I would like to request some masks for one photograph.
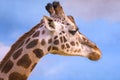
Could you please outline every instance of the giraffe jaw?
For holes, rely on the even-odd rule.
[[[57,54],[65,56],[75,56],[86,57],[90,60],[95,61],[99,60],[101,57],[101,51],[99,49],[96,51],[94,51],[85,55],[86,54],[79,52],[81,53],[73,53],[69,54],[69,53],[62,51],[57,52],[59,51],[54,51],[50,53],[53,54]]]

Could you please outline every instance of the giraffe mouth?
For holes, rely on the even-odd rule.
[[[88,59],[95,61],[99,60],[101,57],[101,51],[99,49],[95,52],[91,52],[88,56]]]
[[[86,44],[89,49],[90,47],[90,51],[88,55],[87,54],[88,59],[93,60],[91,61],[96,61],[100,59],[101,57],[101,53],[100,49],[93,43],[88,41],[84,43],[85,46]]]

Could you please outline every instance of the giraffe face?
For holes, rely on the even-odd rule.
[[[57,19],[56,18],[52,18],[50,17],[44,16],[44,20],[46,25],[46,27],[50,33],[49,35],[51,36],[51,40],[52,40],[50,44],[51,44],[48,48],[49,52],[53,54],[56,54],[70,56],[81,56],[89,58],[91,60],[96,60],[100,59],[101,55],[101,53],[98,47],[92,42],[88,39],[82,34],[78,31],[78,29],[75,24],[73,18],[69,18],[68,16],[66,20],[65,18],[63,22],[57,21]]]

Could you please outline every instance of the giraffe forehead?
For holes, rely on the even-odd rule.
[[[62,26],[68,26],[68,24],[71,25],[69,24],[73,25],[73,24],[69,19],[67,20],[64,18],[57,16],[59,17],[53,17],[53,19],[54,23],[55,23]]]

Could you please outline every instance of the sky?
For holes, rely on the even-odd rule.
[[[91,40],[96,43],[101,50],[102,52],[102,58],[98,61],[91,61],[87,59],[82,57],[62,56],[49,54],[43,57],[37,65],[28,79],[29,80],[120,80],[120,70],[119,72],[120,66],[120,46],[119,48],[120,42],[120,35],[119,37],[120,31],[120,0],[68,0],[59,0],[64,10],[67,15],[72,15],[75,19],[76,23],[79,28],[79,31],[85,35]],[[49,15],[45,9],[45,5],[49,2],[53,2],[53,0],[5,0],[1,0],[0,3],[0,60],[1,60],[10,48],[13,43],[23,34],[28,31],[40,21],[44,15],[50,16]]]

